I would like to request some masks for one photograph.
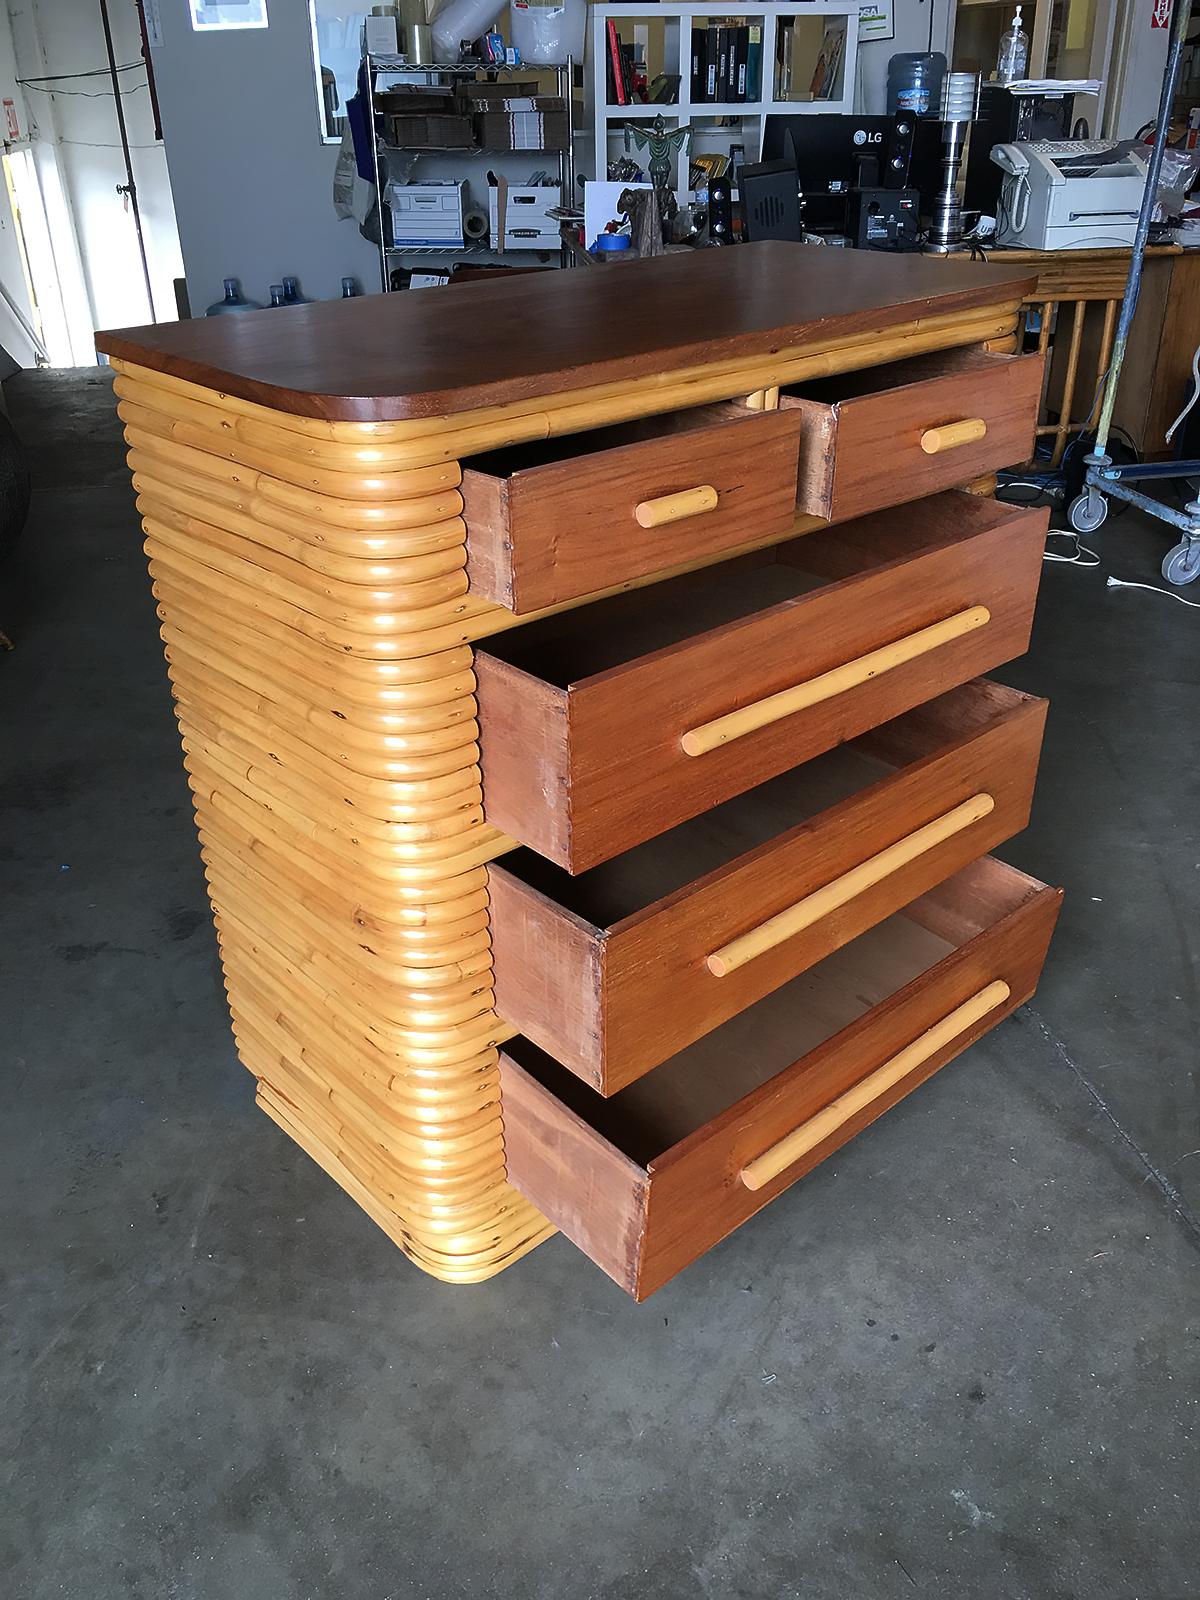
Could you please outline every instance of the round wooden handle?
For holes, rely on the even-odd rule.
[[[724,977],[781,944],[882,881],[892,873],[993,812],[995,803],[991,794],[980,793],[919,828],[741,936],[720,947],[705,959],[708,969],[715,977]]]
[[[634,516],[639,526],[649,529],[667,524],[716,509],[719,497],[716,489],[709,485],[701,486],[641,502],[635,507]]]
[[[974,606],[820,675],[688,731],[681,740],[685,754],[694,757],[857,686],[989,623],[991,614],[985,606]]]
[[[920,444],[924,453],[933,455],[982,440],[986,435],[988,428],[983,418],[971,418],[925,430],[921,435]]]
[[[740,1181],[753,1192],[766,1186],[807,1153],[828,1138],[853,1117],[1010,998],[1010,986],[1002,980],[995,980],[948,1014],[877,1069],[792,1132],[741,1168]]]

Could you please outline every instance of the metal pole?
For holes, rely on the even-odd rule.
[[[132,164],[132,160],[108,9],[108,0],[99,0],[115,106],[127,177],[126,185],[117,185],[117,191],[128,198],[134,221],[151,322],[157,322],[147,254]]]
[[[566,147],[560,157],[560,204],[566,208],[573,208],[575,203],[574,108],[573,90],[574,66],[572,55],[568,54],[564,66],[558,67],[558,82],[560,87],[565,87],[565,103],[567,118],[567,132]],[[575,266],[575,257],[565,242],[560,248],[560,265],[565,268]],[[570,225],[560,222],[560,234],[562,228]]]
[[[390,292],[390,277],[387,245],[384,233],[382,178],[376,119],[375,88],[375,72],[371,52],[364,51],[364,58],[367,99],[367,113],[376,201],[381,287],[382,293]]]
[[[1161,93],[1155,134],[1148,165],[1147,179],[1139,214],[1128,275],[1104,391],[1094,448],[1086,459],[1089,465],[1108,464],[1107,444],[1119,381],[1130,329],[1139,299],[1145,252],[1167,135],[1171,109],[1181,69],[1182,54],[1191,20],[1192,0],[1174,0],[1171,37]]]

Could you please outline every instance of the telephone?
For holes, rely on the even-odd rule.
[[[1005,174],[997,204],[997,234],[1000,244],[1041,250],[1128,246],[1132,242],[1148,174],[1144,152],[1127,142],[1107,140],[1033,141],[998,144],[990,150],[990,160]]]
[[[1028,174],[1030,162],[1019,144],[996,144],[991,151],[991,161],[1008,174],[1018,176]]]
[[[1029,159],[1019,144],[996,144],[991,151],[991,161],[1007,174],[1003,182],[999,203],[1002,214],[1000,219],[1002,231],[1020,235],[1027,223],[1031,193],[1029,176],[1030,166]]]

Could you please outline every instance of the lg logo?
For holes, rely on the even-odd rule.
[[[867,144],[879,144],[883,142],[883,133],[878,131],[872,132],[859,128],[854,131],[852,138],[853,144],[860,147]]]

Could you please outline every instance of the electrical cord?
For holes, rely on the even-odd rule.
[[[1061,489],[1055,485],[1049,485],[1030,479],[1012,479],[1002,483],[995,497],[1005,503],[1028,507],[1033,506],[1043,499],[1059,505],[1063,497]],[[1086,568],[1093,568],[1100,565],[1100,558],[1097,552],[1083,544],[1075,530],[1068,528],[1048,528],[1046,538],[1069,538],[1074,545],[1070,554],[1062,554],[1050,549],[1043,550],[1043,562],[1055,564],[1071,564]],[[1034,491],[1032,498],[1006,499],[1007,491],[1026,489]]]
[[[1075,565],[1089,571],[1102,565],[1099,553],[1083,543],[1076,531],[1069,528],[1048,528],[1046,537],[1071,539],[1073,547],[1070,554],[1061,554],[1049,549],[1043,550],[1043,563]],[[1013,479],[1000,486],[1005,490],[1027,488],[1035,491],[1034,499],[1005,502],[1025,506],[1035,505],[1038,498],[1048,498],[1054,502],[1062,499],[1061,491],[1054,487],[1040,484],[1033,480]],[[1153,584],[1124,580],[1108,575],[1106,581],[1106,588],[1142,589],[1174,599],[1192,608],[1200,609],[1200,601],[1190,600],[1170,589],[1165,589]],[[995,498],[1003,499],[998,491]]]
[[[1058,485],[1031,479],[1006,479],[997,489],[996,499],[1001,498],[1000,490],[1021,489],[1030,489],[1035,491],[1035,498],[1029,501],[1021,500],[1010,503],[1021,505],[1034,505],[1038,499],[1045,497],[1057,501],[1062,499],[1062,490]]]
[[[33,91],[66,97],[97,98],[110,99],[114,98],[111,90],[107,92],[99,92],[58,89],[28,82],[25,86]],[[121,88],[120,93],[123,98],[149,87],[147,81],[128,88]]]
[[[1200,609],[1200,601],[1191,600],[1172,590],[1162,588],[1156,585],[1119,579],[1110,575],[1106,579],[1106,588],[1137,589],[1144,590],[1170,598],[1189,607]]]
[[[16,82],[23,86],[35,86],[41,84],[97,77],[110,77],[108,66],[76,73],[49,75],[39,77],[17,78]],[[116,66],[117,72],[132,70],[145,66],[145,61],[140,60]]]
[[[1032,193],[1032,189],[1027,172],[1017,175],[1016,191],[1012,213],[1012,231],[1016,234],[1021,234],[1027,222]],[[1019,212],[1020,221],[1016,220]],[[1024,203],[1022,208],[1021,202],[1023,198]]]
[[[1070,538],[1073,542],[1074,548],[1071,554],[1064,555],[1048,550],[1043,551],[1043,562],[1059,564],[1072,564],[1087,568],[1094,568],[1100,566],[1100,557],[1096,551],[1082,544],[1079,535],[1072,529],[1052,529],[1047,529],[1047,538],[1055,537]]]
[[[1193,353],[1192,364],[1192,382],[1193,386],[1191,395],[1184,407],[1165,432],[1165,442],[1170,443],[1176,431],[1192,410],[1200,397],[1200,344]]]

